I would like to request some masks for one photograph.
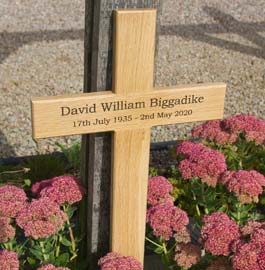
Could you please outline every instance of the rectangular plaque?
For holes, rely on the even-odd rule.
[[[127,94],[126,97],[107,91],[96,93],[82,94],[52,97],[32,98],[33,136],[35,139],[42,138],[99,132],[118,130],[130,129],[187,122],[209,120],[222,118],[226,85],[222,83],[214,84],[201,84],[201,85],[158,89],[149,93],[139,94]]]

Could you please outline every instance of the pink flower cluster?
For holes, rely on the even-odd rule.
[[[263,270],[265,269],[265,223],[254,222],[252,221],[242,228],[242,234],[245,238],[243,238],[237,242],[234,246],[234,250],[235,254],[232,259],[233,270]]]
[[[227,214],[220,212],[216,212],[210,215],[206,215],[203,219],[204,224],[201,230],[201,238],[203,242],[205,249],[214,255],[221,255],[228,256],[231,251],[231,245],[240,238],[239,226],[227,216]]]
[[[212,141],[217,143],[218,144],[229,144],[233,143],[237,140],[238,136],[237,135],[232,133],[232,134],[225,130],[223,126],[223,121],[219,120],[214,120],[212,121],[208,121],[204,123],[193,128],[192,132],[192,136],[195,138],[203,138],[201,139]]]
[[[36,239],[48,237],[52,235],[62,228],[63,225],[67,218],[66,214],[60,210],[60,205],[67,203],[72,204],[81,200],[83,193],[83,189],[76,178],[69,176],[61,176],[35,183],[32,188],[32,192],[40,198],[29,203],[27,203],[27,198],[24,190],[12,185],[7,185],[0,187],[0,225],[2,229],[0,232],[0,242],[5,242],[9,239],[14,237],[15,232],[14,228],[10,225],[10,218],[15,218],[18,226],[24,229],[25,236],[30,236]]]
[[[0,250],[0,270],[19,270],[19,263],[17,255],[15,252],[6,250]]]
[[[173,204],[174,198],[169,193],[173,191],[173,187],[171,183],[165,178],[161,176],[157,176],[149,179],[148,184],[148,193],[147,200],[149,205],[154,206],[158,204],[165,203],[169,203]]]
[[[258,197],[263,191],[263,186],[265,186],[265,177],[261,174],[256,171],[252,170],[250,171],[240,170],[238,171],[226,171],[223,175],[221,179],[222,183],[227,186],[228,190],[235,193],[238,199],[241,203],[245,203],[258,202]]]
[[[15,228],[14,228],[10,225],[11,219],[6,217],[0,217],[0,243],[2,243],[6,242],[10,239],[14,238],[15,236]]]
[[[139,270],[143,269],[143,267],[134,257],[128,256],[123,256],[118,253],[114,252],[111,252],[106,255],[99,260],[98,265],[99,265],[101,270]]]
[[[33,194],[43,198],[45,197],[61,205],[65,203],[72,204],[81,201],[82,197],[84,193],[84,190],[79,182],[76,178],[72,176],[68,176],[64,175],[64,176],[55,177],[51,179],[45,180],[44,180],[33,185],[31,190]]]
[[[24,229],[25,236],[30,236],[35,239],[48,237],[54,234],[60,230],[66,219],[66,216],[64,212],[60,210],[60,208],[58,204],[48,198],[41,198],[37,200],[34,200],[21,210],[18,215],[16,219],[17,225],[23,229]]]
[[[147,221],[150,225],[153,230],[153,234],[157,237],[161,237],[165,240],[168,240],[173,236],[174,232],[178,232],[184,230],[186,230],[186,226],[189,222],[189,220],[187,214],[182,210],[171,204],[167,203],[162,203],[164,204],[159,204],[148,209],[147,212]]]
[[[248,220],[247,224],[246,224],[241,228],[241,232],[243,236],[248,236],[253,234],[257,229],[261,228],[265,228],[265,222],[249,221]]]
[[[258,259],[256,251],[254,246],[250,244],[246,243],[245,244],[241,244],[237,251],[233,257],[232,261],[233,269],[236,270],[246,270],[251,269],[256,270],[260,269],[258,265]]]
[[[51,264],[47,264],[49,265],[42,266],[36,269],[39,270],[70,270],[69,268],[65,267],[57,267]]]
[[[187,244],[187,243],[191,242],[191,238],[189,230],[186,227],[184,228],[183,229],[176,232],[175,231],[174,237],[176,242],[179,243]]]
[[[178,243],[188,243],[190,240],[190,236],[187,230],[186,226],[189,222],[187,214],[182,210],[174,206],[174,198],[170,194],[173,190],[172,184],[165,178],[161,176],[157,176],[149,179],[148,186],[148,203],[151,207],[147,211],[147,221],[150,225],[153,230],[153,234],[157,237],[161,237],[166,240],[169,240],[173,235]]]
[[[255,118],[257,117],[250,115],[239,114],[241,115],[237,115],[229,117],[224,120],[224,127],[232,133],[237,134],[244,133],[247,141],[254,141],[258,144],[261,144],[265,142],[265,120]]]
[[[201,258],[201,248],[191,243],[187,243],[189,244],[185,244],[177,245],[176,250],[178,252],[175,256],[175,260],[180,267],[184,270],[191,268],[191,267],[199,262]]]
[[[26,195],[24,191],[24,190],[12,185],[5,185],[0,187],[0,216],[8,217],[12,218],[16,217],[19,211],[25,206],[27,199]]]
[[[258,119],[254,116],[250,115],[239,114],[241,115],[235,115],[227,118],[223,120],[219,120],[209,121],[205,123],[194,128],[192,132],[194,138],[201,138],[207,140],[213,141],[219,144],[233,143],[238,140],[238,136],[242,133],[245,135],[247,141],[253,141],[258,144],[265,143],[265,120]]]
[[[218,151],[212,149],[201,144],[197,144],[189,141],[186,141],[181,143],[181,144],[177,146],[177,153],[184,155],[185,159],[181,161],[179,165],[179,169],[184,179],[190,179],[194,177],[200,177],[201,181],[206,183],[210,186],[215,187],[217,182],[221,175],[227,168],[224,155]]]

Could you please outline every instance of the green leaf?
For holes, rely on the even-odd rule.
[[[70,258],[69,260],[70,257],[68,253],[65,253],[61,254],[58,258],[57,256],[56,262],[56,266],[66,266],[69,262]]]
[[[260,201],[259,199],[260,204],[265,205],[265,198],[264,193],[261,197],[260,195]]]
[[[159,247],[158,247],[153,250],[156,254],[162,254],[163,253],[163,249]]]
[[[25,179],[24,182],[25,186],[26,186],[30,187],[31,185],[31,180],[29,179]]]
[[[36,264],[36,260],[30,257],[27,257],[27,260],[30,265],[35,265]]]
[[[70,242],[66,237],[63,237],[60,241],[63,245],[68,247],[71,246],[72,242],[71,244],[71,240]]]
[[[41,251],[36,249],[30,248],[30,252],[39,260],[42,260],[43,259],[43,255]]]
[[[74,213],[78,208],[75,206],[70,205],[67,210],[67,214],[69,218],[70,219],[71,219]]]

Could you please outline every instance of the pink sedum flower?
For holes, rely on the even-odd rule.
[[[194,128],[192,132],[194,138],[200,138],[211,141],[221,144],[233,143],[237,141],[241,133],[244,134],[247,141],[253,141],[257,144],[261,144],[265,143],[265,120],[259,119],[254,116],[250,115],[239,114],[237,115],[231,116],[223,120],[217,120],[209,121],[205,123]]]
[[[194,265],[198,263],[201,259],[201,251],[200,247],[190,243],[186,244],[177,245],[176,250],[178,252],[175,256],[175,260],[180,267],[184,270],[189,269]]]
[[[42,189],[46,188],[47,187],[51,186],[51,185],[54,180],[53,179],[55,178],[51,178],[51,179],[44,180],[37,182],[31,187],[31,191],[34,195],[38,195]]]
[[[0,250],[0,270],[19,270],[19,263],[17,255],[15,252],[6,250]]]
[[[230,131],[230,133],[238,134],[243,133],[244,133],[247,141],[253,141],[257,144],[261,144],[265,142],[265,120],[255,118],[257,117],[250,115],[239,114],[241,115],[237,115],[226,118],[223,122],[226,129]]]
[[[177,231],[174,235],[174,236],[176,243],[186,243],[184,244],[191,242],[191,237],[189,232],[187,228],[185,227],[181,230]]]
[[[37,200],[34,200],[22,209],[16,219],[17,224],[20,228],[24,229],[25,236],[29,236],[35,239],[48,237],[54,234],[59,231],[66,220],[66,216],[64,212],[60,210],[60,208],[58,204],[48,198],[41,198]]]
[[[228,171],[224,173],[221,179],[222,183],[227,186],[228,190],[235,193],[238,199],[241,203],[245,203],[258,202],[258,197],[263,191],[263,186],[265,186],[265,177],[261,174],[256,171],[252,170],[250,171],[240,170],[238,171]]]
[[[143,267],[134,257],[128,256],[123,256],[117,253],[113,252],[109,253],[98,261],[98,265],[99,265],[101,270],[139,270],[143,269]]]
[[[248,270],[246,269],[265,270],[265,222],[259,222],[251,221],[246,224],[241,230],[244,237],[245,235],[245,239],[241,239],[235,247],[234,250],[235,254],[232,259],[233,269],[238,270]]]
[[[39,267],[39,268],[36,269],[38,270],[70,270],[69,268],[65,267],[57,267],[51,264],[47,264],[47,265]]]
[[[239,249],[235,254],[232,259],[232,263],[233,267],[234,270],[260,270],[258,263],[258,256],[254,245],[252,244],[246,243],[242,245],[241,245]]]
[[[161,176],[157,176],[149,179],[148,184],[148,191],[147,200],[149,205],[154,206],[161,203],[169,203],[173,204],[174,198],[169,193],[173,191],[173,187],[171,183],[165,178]]]
[[[15,236],[15,228],[10,225],[11,220],[9,219],[11,218],[1,217],[0,218],[0,243],[2,243],[6,242],[10,239],[14,238]]]
[[[262,226],[264,227],[254,230],[255,231],[251,234],[251,238],[250,243],[252,243],[257,249],[261,249],[265,247],[265,226]]]
[[[252,235],[256,230],[261,228],[265,228],[265,222],[250,221],[242,227],[241,230],[242,235],[245,236]]]
[[[71,176],[58,176],[60,177],[55,177],[51,179],[45,180],[42,181],[33,185],[32,190],[33,194],[37,195],[40,197],[46,197],[53,201],[57,202],[61,205],[65,203],[73,204],[82,200],[82,197],[84,193],[84,190],[79,182],[75,177]]]
[[[206,215],[203,219],[204,224],[201,230],[201,236],[205,249],[214,255],[221,255],[228,256],[231,251],[231,246],[234,242],[240,238],[239,226],[227,216],[227,214],[220,212],[216,212],[210,215]]]
[[[181,161],[178,167],[184,179],[190,179],[194,177],[197,177],[201,179],[201,181],[206,183],[210,186],[215,187],[217,182],[221,175],[227,168],[224,155],[218,151],[212,149],[201,144],[197,144],[189,141],[186,141],[177,146],[177,154],[184,154],[185,159]]]
[[[261,270],[264,270],[265,268],[265,247],[263,247],[259,253],[258,256],[258,260],[257,258],[259,266]]]
[[[0,216],[8,217],[12,218],[16,217],[19,211],[25,206],[27,199],[26,194],[23,189],[17,187],[12,185],[5,185],[0,187]]]
[[[212,141],[222,145],[225,144],[230,144],[236,142],[236,141],[238,137],[237,135],[232,133],[232,134],[225,130],[223,126],[223,122],[220,120],[212,120],[214,121],[209,121],[193,128],[192,132],[192,136],[195,138],[203,138],[201,139]]]
[[[153,234],[157,237],[161,237],[165,240],[168,240],[173,236],[174,232],[178,232],[186,229],[186,225],[190,222],[189,221],[187,214],[182,210],[173,205],[168,203],[163,203],[165,204],[160,204],[152,207],[147,210],[147,221],[150,225],[153,230]]]

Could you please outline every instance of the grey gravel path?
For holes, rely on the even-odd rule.
[[[65,0],[61,1],[47,0],[0,0],[0,157],[32,155],[38,152],[49,152],[54,150],[54,142],[59,140],[64,143],[70,143],[79,139],[79,137],[64,138],[40,141],[37,148],[31,137],[30,97],[35,96],[54,95],[58,94],[82,91],[83,77],[83,39],[84,17],[84,0]],[[225,116],[237,113],[252,113],[265,119],[265,0],[218,0],[164,0],[162,19],[163,24],[159,41],[159,50],[156,62],[157,66],[156,77],[157,85],[161,86],[192,83],[224,81],[228,83],[228,91],[226,99]],[[159,127],[153,128],[152,141],[164,141],[182,138],[184,134],[189,133],[191,124]]]

